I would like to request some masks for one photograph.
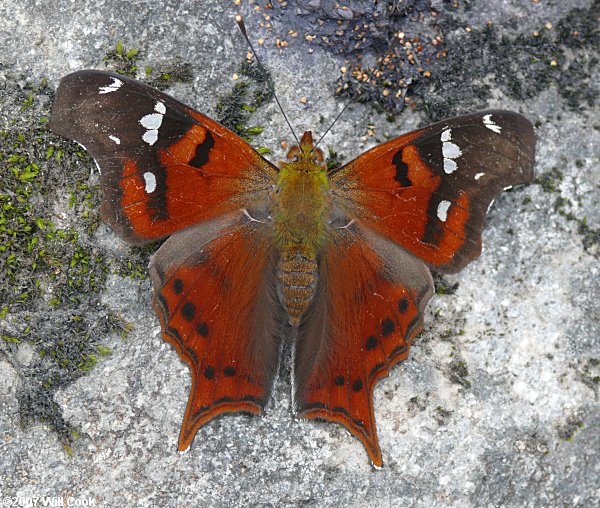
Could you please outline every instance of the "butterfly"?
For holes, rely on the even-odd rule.
[[[376,432],[372,397],[375,384],[408,355],[412,339],[423,330],[423,312],[434,290],[431,272],[456,273],[480,254],[482,230],[489,205],[505,187],[528,182],[533,178],[535,135],[529,120],[511,111],[491,110],[451,118],[382,143],[340,167],[330,170],[308,130],[277,166],[268,161],[235,133],[169,96],[138,81],[108,72],[85,70],[67,75],[59,82],[49,125],[54,132],[81,143],[95,159],[100,169],[103,198],[101,216],[124,241],[137,245],[167,238],[150,260],[149,270],[154,288],[153,305],[161,324],[163,337],[191,367],[192,384],[179,439],[179,450],[186,452],[199,428],[220,414],[239,412],[262,414],[277,374],[282,344],[290,337],[293,341],[293,404],[299,417],[337,422],[362,442],[374,467],[384,464]]]

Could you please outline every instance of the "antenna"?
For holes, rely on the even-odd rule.
[[[333,126],[349,106],[353,101],[355,97],[358,93],[358,89],[357,89],[347,102],[342,109],[337,115],[330,125],[323,134],[314,145],[313,150],[314,151],[323,139],[327,133],[331,130]]]
[[[291,131],[298,145],[300,145],[300,142],[287,116],[284,111],[278,98],[276,94],[275,89],[269,74],[268,73],[259,58],[251,42],[250,42],[242,16],[238,14],[235,19],[238,26],[242,34],[250,48],[253,54],[256,59],[257,63],[261,69],[268,77],[267,81],[269,85],[271,91],[283,116]]]

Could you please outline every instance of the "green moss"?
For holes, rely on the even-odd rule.
[[[7,104],[4,110],[14,115],[1,119],[0,130],[0,338],[0,351],[11,357],[24,342],[36,352],[35,359],[23,372],[25,381],[18,395],[21,417],[25,423],[32,420],[44,421],[54,429],[65,444],[70,442],[70,430],[62,418],[62,411],[53,401],[55,391],[81,376],[108,352],[99,342],[112,333],[125,334],[130,328],[101,303],[100,298],[112,261],[90,238],[98,223],[99,195],[97,189],[96,175],[89,172],[94,163],[79,146],[61,139],[49,132],[47,127],[51,92],[43,83],[24,89],[19,86],[20,77],[6,80],[6,97],[13,105]]]
[[[533,183],[541,186],[544,191],[550,193],[554,192],[558,192],[558,188],[563,179],[563,175],[561,171],[557,168],[552,168],[551,170],[541,174],[534,179]]]
[[[327,169],[330,171],[342,165],[342,158],[333,145],[327,145]]]
[[[414,396],[409,399],[407,403],[407,408],[410,413],[415,414],[423,411],[427,408],[428,404],[428,400],[427,399],[429,394],[426,392],[426,397],[422,398],[418,396]]]
[[[216,109],[217,113],[217,121],[237,134],[250,143],[253,138],[264,131],[264,127],[247,125],[252,115],[264,102],[272,99],[272,93],[268,81],[270,77],[254,60],[250,61],[244,58],[238,72],[240,79],[235,82],[230,92],[218,98]],[[269,148],[260,147],[258,153],[268,153]]]
[[[450,380],[454,383],[462,385],[464,387],[471,387],[471,382],[466,378],[470,375],[467,367],[466,362],[456,359],[451,362],[449,366]]]
[[[147,68],[145,81],[151,86],[160,90],[164,90],[176,83],[193,83],[194,76],[194,72],[191,64],[177,61],[175,62],[154,70]]]
[[[597,390],[600,383],[600,369],[597,368],[600,366],[600,360],[596,358],[591,358],[584,362],[583,368],[579,372],[580,377],[583,383],[595,391]]]
[[[138,60],[141,56],[140,50],[134,48],[127,50],[122,42],[118,41],[114,50],[107,52],[103,59],[111,68],[115,72],[131,77],[135,77],[138,70]]]
[[[580,218],[567,209],[573,205],[568,199],[561,196],[556,198],[553,208],[556,212],[569,221],[575,222],[577,225],[577,231],[581,236],[584,250],[598,256],[600,255],[600,250],[597,248],[600,243],[600,228],[593,228],[589,225],[586,217]],[[547,180],[541,185],[549,185]],[[553,185],[551,188],[555,188]]]
[[[97,348],[99,354],[103,356],[109,355],[113,353],[112,352],[111,349],[107,347],[102,345],[98,345]]]
[[[455,294],[459,286],[459,282],[451,283],[449,282],[441,276],[440,277],[437,273],[434,277],[435,286],[435,290],[436,294],[441,295],[451,295]]]
[[[63,446],[63,448],[65,452],[69,458],[72,458],[74,454],[72,448],[68,443],[64,443]]]
[[[564,424],[560,426],[557,430],[559,438],[563,440],[571,442],[576,434],[585,427],[583,421],[580,417],[571,415],[572,416],[568,416]]]
[[[447,410],[441,406],[437,406],[435,409],[435,413],[434,415],[436,420],[439,425],[445,425],[447,420],[452,414],[453,412],[449,410]]]
[[[52,294],[48,293],[48,301],[65,298],[75,299],[79,296],[68,288],[80,289],[84,286],[96,290],[102,285],[106,272],[101,256],[95,255],[89,249],[78,243],[79,235],[73,228],[59,228],[55,226],[48,204],[48,198],[57,198],[58,190],[55,185],[55,175],[51,174],[46,163],[47,145],[39,139],[40,129],[36,128],[31,131],[16,131],[4,136],[2,157],[5,161],[5,170],[0,185],[0,263],[3,267],[3,277],[0,281],[0,288],[5,316],[15,304],[24,309],[23,303],[28,301],[34,306],[32,295],[39,296],[42,287],[52,286]],[[79,189],[71,182],[73,199],[86,202]],[[70,260],[66,267],[63,263],[65,257]]]
[[[578,220],[578,233],[582,236],[583,240],[583,245],[585,250],[589,251],[595,246],[600,245],[600,228],[597,229],[591,228],[587,222],[585,216],[582,220]]]
[[[148,267],[150,258],[157,249],[157,243],[153,243],[139,247],[135,246],[130,248],[126,256],[122,256],[114,259],[111,262],[112,271],[120,276],[130,278],[134,280],[145,280],[149,278]]]

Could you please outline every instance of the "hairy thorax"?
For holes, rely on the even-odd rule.
[[[280,295],[289,315],[291,325],[297,325],[302,315],[306,310],[315,292],[318,276],[318,254],[326,239],[327,226],[330,213],[329,185],[325,166],[312,161],[302,160],[280,164],[280,171],[274,195],[274,204],[272,214],[274,223],[275,241],[280,253],[277,272],[280,283]]]

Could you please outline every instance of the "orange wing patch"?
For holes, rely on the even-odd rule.
[[[120,210],[123,214],[114,220],[114,206],[107,210],[103,209],[103,218],[117,228],[123,217],[133,227],[138,243],[167,236],[172,232],[232,211],[265,197],[276,175],[275,169],[239,138],[220,126],[211,130],[195,123],[181,138],[166,149],[157,149],[156,156],[159,164],[155,169],[139,165],[132,159],[125,160],[123,173],[120,182]],[[203,117],[198,113],[190,111],[190,116]]]
[[[468,196],[465,192],[452,202],[448,201],[449,208],[445,212],[442,222],[437,210],[444,201],[438,193],[444,178],[422,159],[415,146],[397,147],[406,143],[403,137],[393,141],[393,146],[381,145],[375,148],[373,156],[377,156],[377,171],[373,168],[358,171],[362,164],[369,163],[369,159],[361,160],[368,152],[333,175],[332,179],[338,186],[340,202],[350,216],[370,214],[368,222],[370,228],[405,247],[432,266],[451,264],[454,255],[467,240],[466,230],[470,217]],[[405,175],[408,184],[404,187],[397,179],[398,158],[407,167]],[[439,228],[429,228],[434,220]]]

